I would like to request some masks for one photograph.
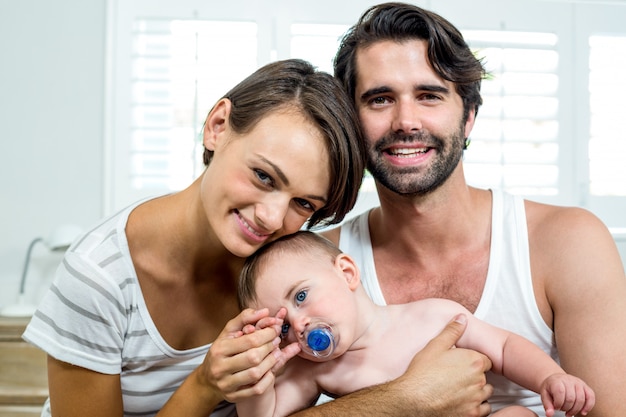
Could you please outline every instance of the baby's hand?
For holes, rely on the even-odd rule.
[[[242,330],[242,334],[250,334],[257,330],[268,328],[272,328],[275,330],[277,338],[281,336],[283,323],[286,316],[286,308],[281,308],[274,317],[270,316],[264,317],[259,320],[255,323],[244,326]]]
[[[280,358],[272,354],[277,349],[280,340],[272,329],[260,329],[251,333],[245,333],[242,329],[253,327],[270,313],[265,309],[258,310],[246,309],[233,319],[228,322],[220,334],[214,341],[207,353],[203,362],[195,372],[199,380],[207,389],[219,394],[228,401],[233,402],[258,394],[274,383],[274,374],[272,370]]]
[[[546,417],[552,417],[557,409],[565,412],[567,417],[573,416],[577,414],[587,415],[595,404],[595,395],[592,389],[582,380],[574,376],[566,374],[553,374],[547,378],[542,384],[540,391],[541,398],[546,412]]]
[[[279,338],[282,333],[282,328],[286,314],[286,309],[281,307],[274,317],[269,316],[261,319],[254,324],[245,326],[242,330],[242,334],[249,334],[257,330],[268,328],[273,328]],[[297,343],[293,343],[280,346],[277,342],[277,346],[272,353],[276,359],[276,364],[272,367],[272,371],[276,376],[288,361],[295,356],[301,351],[300,345]]]

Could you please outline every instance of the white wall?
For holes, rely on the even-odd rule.
[[[105,36],[105,0],[0,0],[0,138],[2,145],[0,156],[0,287],[0,306],[14,300],[25,254],[30,241],[40,235],[48,235],[59,223],[75,223],[84,228],[101,217],[102,198],[103,102]],[[39,246],[34,252],[29,278],[34,286],[52,273],[58,259]]]

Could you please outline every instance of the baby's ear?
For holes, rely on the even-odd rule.
[[[348,255],[344,253],[340,253],[335,260],[335,264],[348,284],[349,288],[353,291],[360,285],[360,272],[354,260]]]

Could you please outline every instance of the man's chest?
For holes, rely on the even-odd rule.
[[[443,298],[455,301],[464,306],[471,312],[475,311],[480,301],[485,284],[488,270],[488,255],[481,260],[475,259],[470,262],[454,261],[420,267],[411,262],[401,260],[376,262],[376,270],[380,287],[385,299],[388,304],[400,304],[427,298]]]

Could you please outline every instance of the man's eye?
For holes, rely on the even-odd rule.
[[[421,101],[425,101],[429,102],[436,101],[440,101],[441,99],[442,98],[438,95],[430,93],[425,93],[419,97]]]
[[[372,104],[377,105],[381,105],[386,104],[387,100],[385,97],[376,97],[371,100],[371,102]]]

